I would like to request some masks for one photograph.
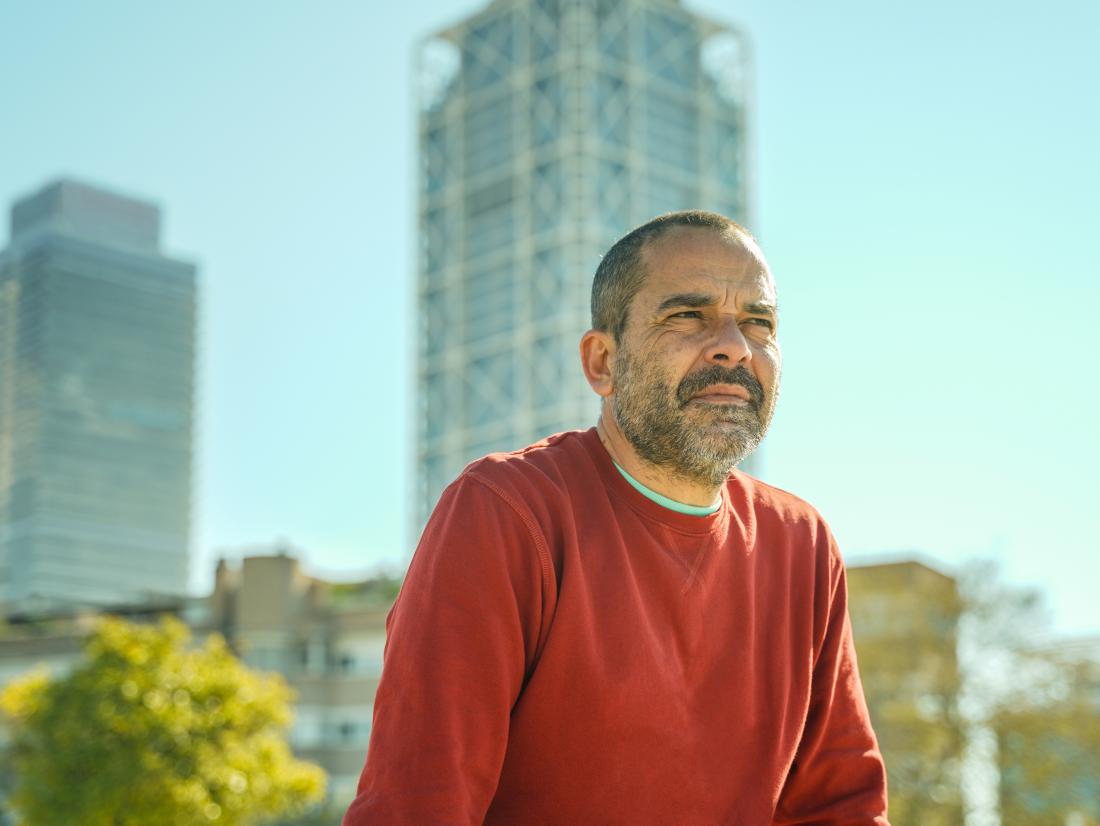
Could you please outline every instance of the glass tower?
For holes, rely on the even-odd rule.
[[[594,425],[599,406],[580,369],[577,342],[590,325],[589,292],[599,257],[616,238],[657,214],[687,208],[710,208],[750,225],[748,120],[750,113],[747,42],[741,33],[690,12],[674,0],[495,0],[480,12],[426,39],[419,48],[419,198],[417,528],[425,521],[441,491],[470,460],[491,451],[515,449],[554,432]]]
[[[62,180],[16,203],[11,212],[11,244],[0,256],[0,604],[9,610],[62,603],[102,604],[135,601],[153,594],[181,594],[187,589],[196,308],[195,266],[163,256],[159,249],[160,212],[154,205]]]

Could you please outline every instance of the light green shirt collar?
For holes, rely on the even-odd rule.
[[[705,516],[715,513],[721,506],[721,498],[709,506],[694,506],[675,501],[647,487],[630,475],[626,470],[613,460],[613,464],[623,477],[641,494],[660,505],[676,512],[696,516]]]

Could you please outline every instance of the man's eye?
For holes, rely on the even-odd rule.
[[[691,310],[689,311],[682,311],[672,314],[671,318],[693,318],[695,319],[702,318],[702,313],[697,310]]]
[[[774,324],[772,320],[765,318],[749,318],[746,322],[751,324],[764,327],[769,330],[774,330]]]

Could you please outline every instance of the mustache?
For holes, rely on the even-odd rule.
[[[743,366],[729,368],[718,365],[711,365],[684,378],[677,388],[676,396],[679,404],[682,408],[695,396],[715,385],[734,384],[744,387],[749,393],[751,406],[758,409],[764,401],[764,390],[759,381]]]

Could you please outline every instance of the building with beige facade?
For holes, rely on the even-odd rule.
[[[875,564],[853,565],[848,568],[849,610],[864,691],[889,776],[891,822],[933,826],[956,826],[964,820],[961,774],[966,732],[959,713],[961,678],[957,653],[958,630],[962,607],[955,578],[914,557]]]
[[[329,775],[330,799],[350,803],[364,760],[370,735],[374,696],[381,673],[385,633],[385,617],[395,594],[392,580],[373,579],[355,583],[330,583],[304,574],[297,559],[285,554],[246,557],[237,568],[219,562],[206,627],[223,634],[250,667],[282,674],[299,695],[290,739],[296,755],[323,766]]]

